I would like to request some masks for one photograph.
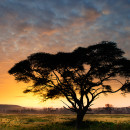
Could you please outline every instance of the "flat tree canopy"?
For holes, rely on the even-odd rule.
[[[105,93],[105,94],[119,92],[117,91],[122,91],[123,94],[130,92],[130,84],[129,80],[130,74],[130,60],[126,59],[123,55],[124,53],[121,49],[117,48],[117,44],[113,42],[103,41],[101,43],[84,48],[85,47],[80,47],[69,53],[60,52],[56,54],[42,53],[36,53],[31,55],[24,60],[16,64],[9,70],[9,74],[13,75],[17,81],[22,81],[26,83],[33,81],[33,85],[28,87],[24,92],[26,93],[31,92],[38,94],[44,98],[44,100],[57,98],[61,97],[65,97],[71,105],[71,107],[65,103],[69,109],[77,113],[77,121],[79,125],[81,123],[86,112],[91,105],[91,104],[100,94]],[[118,86],[119,88],[112,86],[111,82],[113,81],[119,83]]]

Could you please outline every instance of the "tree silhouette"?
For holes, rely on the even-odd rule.
[[[77,125],[78,127],[81,123],[85,114],[92,103],[99,95],[103,93],[106,94],[111,93],[115,93],[121,90],[123,94],[124,94],[130,91],[130,84],[129,80],[130,74],[130,60],[126,59],[123,55],[124,53],[121,49],[117,48],[117,44],[113,42],[103,41],[101,43],[87,47],[88,48],[81,47],[77,48],[77,49],[70,53],[66,53],[60,52],[56,54],[42,53],[36,53],[31,55],[25,60],[21,61],[15,65],[9,70],[9,74],[13,75],[17,81],[23,81],[26,83],[33,82],[33,85],[28,87],[24,92],[25,93],[32,92],[38,94],[44,98],[44,100],[57,98],[61,97],[65,97],[71,105],[64,104],[72,111],[77,113]],[[111,84],[113,81],[118,83],[118,89]]]
[[[109,113],[110,114],[111,114],[113,107],[113,105],[111,104],[105,104],[105,111],[106,109]]]

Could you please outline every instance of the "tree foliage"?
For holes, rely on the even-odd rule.
[[[65,103],[71,110],[77,113],[77,118],[83,118],[84,115],[93,101],[97,98],[96,97],[103,93],[114,93],[120,90],[124,93],[130,92],[130,84],[129,80],[130,74],[130,60],[126,59],[123,55],[124,53],[121,49],[117,48],[117,44],[113,42],[103,41],[101,43],[84,48],[85,47],[80,47],[69,53],[60,52],[56,54],[42,53],[36,53],[31,55],[25,60],[19,62],[12,67],[9,71],[10,74],[14,76],[17,81],[22,81],[26,83],[33,81],[33,85],[28,87],[24,92],[26,93],[33,92],[38,94],[45,98],[44,100],[57,98],[61,97],[65,97],[71,105],[71,107]],[[119,88],[115,90],[110,83],[111,81],[115,81],[119,83]],[[124,79],[126,81],[122,82],[119,79],[119,77]]]

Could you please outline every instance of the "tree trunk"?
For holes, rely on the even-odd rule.
[[[82,124],[85,113],[81,111],[82,112],[78,112],[77,114],[76,127],[78,130]]]

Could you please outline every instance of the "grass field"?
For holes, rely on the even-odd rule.
[[[65,115],[59,114],[61,115],[55,114],[42,114],[44,115],[38,114],[40,115],[34,114],[22,115],[20,114],[0,114],[0,130],[74,130],[75,128],[75,123],[74,119],[76,118],[76,115],[64,114]],[[130,115],[128,114],[121,114],[117,115],[111,114],[112,115],[106,114],[87,114],[84,119],[83,127],[80,129],[87,130],[114,130],[112,129],[119,130],[130,130]]]

